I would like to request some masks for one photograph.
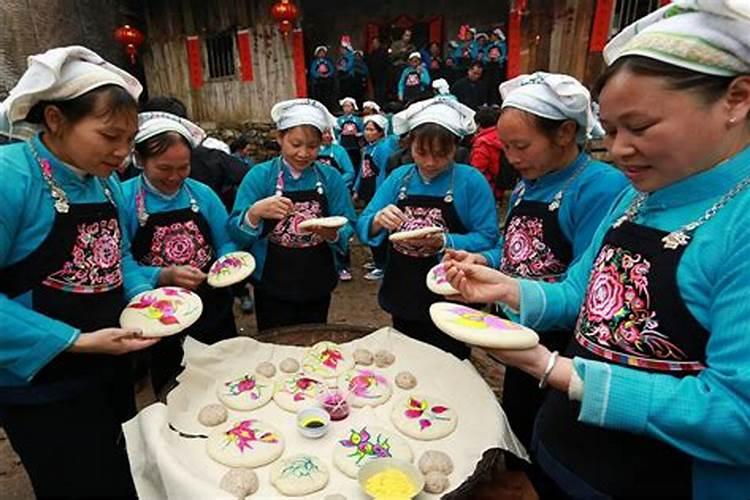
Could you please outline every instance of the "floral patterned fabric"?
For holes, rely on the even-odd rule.
[[[687,360],[685,353],[664,334],[659,331],[660,325],[657,312],[653,310],[649,289],[651,263],[641,255],[606,243],[600,251],[593,268],[584,302],[576,325],[576,334],[582,344],[590,350],[618,353],[641,358],[678,362]]]
[[[341,135],[356,135],[358,132],[356,123],[350,121],[343,124],[341,131]]]
[[[306,231],[302,231],[297,227],[300,223],[306,220],[323,216],[323,210],[320,202],[316,200],[302,201],[295,202],[295,207],[293,213],[277,223],[269,237],[269,242],[288,248],[305,248],[319,245],[324,241],[322,237],[316,234]]]
[[[164,267],[171,265],[189,265],[201,269],[205,268],[213,259],[214,253],[196,222],[192,220],[177,222],[162,226],[155,226],[150,246],[149,252],[143,257],[142,262],[149,266]]]
[[[501,271],[509,275],[532,279],[547,277],[553,277],[548,281],[553,281],[555,277],[563,274],[567,269],[567,265],[560,261],[545,242],[544,237],[544,224],[541,218],[524,215],[516,215],[509,221],[505,234]]]
[[[365,155],[362,161],[361,167],[361,171],[360,175],[361,179],[364,179],[372,177],[376,175],[372,167],[372,160],[370,155]]]
[[[64,263],[62,268],[49,276],[44,280],[44,285],[59,288],[74,289],[77,293],[98,292],[118,288],[122,283],[121,256],[120,248],[121,234],[117,219],[111,218],[105,220],[79,224],[77,228],[78,233],[69,259]]]
[[[406,206],[401,208],[408,220],[401,225],[396,232],[407,231],[435,226],[447,230],[447,224],[444,219],[442,211],[439,207],[424,207]],[[434,249],[424,248],[417,244],[406,241],[401,242],[392,242],[394,249],[403,254],[414,257],[426,257],[435,255],[437,253]]]
[[[420,78],[418,74],[416,73],[409,73],[405,81],[405,86],[411,87],[420,85]]]

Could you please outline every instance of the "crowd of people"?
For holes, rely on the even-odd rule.
[[[257,267],[252,277],[258,329],[327,321],[332,291],[343,276],[352,237],[371,247],[381,283],[378,301],[400,332],[466,359],[470,348],[437,330],[427,312],[440,297],[426,289],[425,273],[442,260],[458,300],[492,309],[539,332],[541,343],[531,349],[490,351],[508,367],[502,402],[512,428],[529,451],[532,462],[508,462],[525,470],[541,498],[745,498],[750,484],[750,372],[746,357],[750,343],[746,296],[750,290],[750,248],[744,235],[750,190],[750,7],[730,0],[677,0],[623,30],[605,47],[606,70],[594,88],[607,148],[615,166],[596,161],[586,151],[587,140],[599,125],[590,90],[570,75],[541,72],[517,76],[499,86],[500,109],[474,110],[447,93],[418,100],[390,117],[374,102],[360,103],[350,94],[341,99],[342,115],[337,119],[321,101],[300,98],[275,103],[270,115],[278,130],[279,155],[251,167],[234,157],[241,175],[229,175],[214,161],[204,160],[205,182],[195,178],[195,158],[211,156],[204,133],[171,98],[137,106],[142,85],[134,78],[83,47],[58,48],[30,58],[28,69],[2,106],[2,128],[34,126],[40,131],[27,141],[0,147],[0,319],[0,420],[39,497],[136,497],[120,427],[135,411],[129,354],[148,353],[155,387],[179,368],[180,336],[158,341],[116,326],[124,303],[139,292],[169,283],[197,291],[208,313],[187,333],[208,344],[236,335],[230,292],[205,286],[207,266],[225,252],[243,248],[255,256]],[[518,173],[500,234],[495,199],[502,156]],[[339,229],[317,226],[302,231],[300,221],[328,215],[343,216],[349,222]],[[430,226],[441,227],[440,233],[399,242],[389,240],[390,234]],[[132,158],[138,175],[122,183],[115,174]],[[242,157],[240,142],[231,149]]]

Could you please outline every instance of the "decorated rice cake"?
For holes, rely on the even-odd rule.
[[[348,434],[342,439],[338,440],[334,446],[333,461],[335,466],[346,475],[352,478],[356,478],[360,468],[371,461],[391,457],[409,462],[413,461],[413,453],[407,441],[395,432],[374,426],[363,425],[350,429]]]
[[[250,276],[255,269],[256,265],[255,259],[250,253],[241,251],[228,253],[216,260],[210,268],[208,274],[207,281],[209,285],[216,288],[229,286],[241,282]]]
[[[322,489],[327,485],[329,478],[328,467],[317,457],[306,454],[298,454],[279,460],[271,467],[270,478],[271,483],[281,494],[289,496],[299,496],[308,495]]]
[[[332,342],[323,341],[316,344],[309,349],[302,360],[302,367],[304,372],[314,377],[329,379],[337,377],[354,367],[354,361],[352,357],[342,351],[338,345]]]
[[[122,312],[120,316],[120,324],[122,328],[129,328],[140,329],[145,337],[163,337],[179,333],[186,329],[196,322],[201,316],[203,309],[202,301],[198,295],[186,289],[178,287],[162,287],[138,294],[132,299]]]
[[[273,398],[279,407],[287,411],[295,413],[304,408],[315,405],[317,396],[325,385],[323,382],[304,373],[300,372],[288,377],[281,382],[277,383],[275,392]]]
[[[249,411],[263,406],[268,403],[273,395],[273,382],[269,379],[261,375],[248,372],[221,383],[217,384],[217,396],[222,403],[228,407],[240,411]]]
[[[353,369],[341,375],[338,379],[338,387],[349,393],[349,401],[352,406],[357,407],[371,406],[372,407],[378,406],[388,401],[392,393],[392,386],[388,379],[379,372],[369,369]]]
[[[447,280],[445,268],[443,262],[430,269],[426,277],[426,284],[428,289],[434,293],[440,295],[455,295],[459,293]]]
[[[308,219],[299,223],[297,228],[304,230],[315,227],[319,227],[335,229],[345,226],[348,222],[347,218],[343,216],[330,216],[328,217],[314,218]]]
[[[414,239],[420,239],[435,234],[443,233],[444,229],[437,226],[430,226],[421,228],[396,232],[390,234],[389,239],[391,241],[404,241]]]
[[[430,306],[430,315],[432,320],[438,328],[455,339],[469,344],[492,349],[509,349],[520,350],[532,348],[538,344],[539,338],[536,332],[520,324],[458,304],[443,302],[439,302]]]
[[[405,435],[411,438],[421,440],[433,440],[440,439],[452,433],[457,426],[458,418],[456,411],[449,405],[440,399],[412,393],[398,400],[392,408],[391,419],[395,427]]]
[[[263,466],[274,461],[284,452],[284,440],[280,432],[272,426],[256,419],[246,419],[244,420],[233,420],[215,429],[209,434],[206,444],[208,455],[215,461],[231,467],[247,467],[251,468]]]

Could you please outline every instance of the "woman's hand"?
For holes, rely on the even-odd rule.
[[[159,338],[143,338],[141,334],[140,330],[116,328],[105,328],[89,333],[81,333],[78,338],[67,350],[72,353],[88,353],[101,354],[120,355],[150,347],[160,340]]]
[[[496,270],[483,265],[471,264],[449,260],[445,262],[446,276],[451,285],[461,293],[458,299],[468,302],[479,303],[503,302],[513,309],[518,311],[520,299],[520,293],[518,281]]]
[[[540,380],[543,376],[551,355],[550,351],[543,344],[539,344],[530,349],[520,350],[498,350],[496,349],[488,350],[493,356],[507,365],[515,367]],[[559,390],[567,391],[569,386],[573,368],[572,359],[560,356],[557,360],[552,371],[550,373],[547,380],[548,385]]]
[[[159,276],[159,286],[177,286],[193,290],[199,287],[202,282],[206,279],[207,275],[200,270],[192,266],[169,266],[161,269]]]
[[[383,229],[385,229],[392,232],[398,229],[402,224],[408,220],[406,214],[399,208],[396,205],[390,204],[385,207],[376,213],[371,226],[371,234],[376,234]]]
[[[452,261],[468,264],[475,264],[487,266],[489,261],[481,254],[477,253],[472,253],[462,250],[457,250],[447,249],[443,258],[443,262]]]
[[[250,207],[247,213],[247,217],[250,223],[254,226],[258,226],[262,219],[277,220],[283,219],[291,213],[294,209],[294,204],[290,198],[278,195],[274,195],[257,201]]]
[[[324,239],[325,241],[332,242],[336,241],[338,237],[338,228],[333,228],[318,226],[314,226],[303,229],[305,231],[310,232],[316,234]]]
[[[444,238],[443,233],[436,233],[417,239],[411,239],[406,242],[411,246],[422,249],[432,251],[436,253],[440,251],[444,246],[445,242]]]

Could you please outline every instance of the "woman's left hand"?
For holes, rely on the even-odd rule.
[[[443,233],[438,233],[430,235],[417,239],[412,239],[407,241],[410,245],[432,251],[437,252],[443,248],[444,244],[444,240]]]
[[[338,237],[338,228],[331,228],[319,226],[315,226],[307,228],[306,227],[306,231],[316,234],[321,237],[325,240],[329,242],[337,241],[336,240]]]

